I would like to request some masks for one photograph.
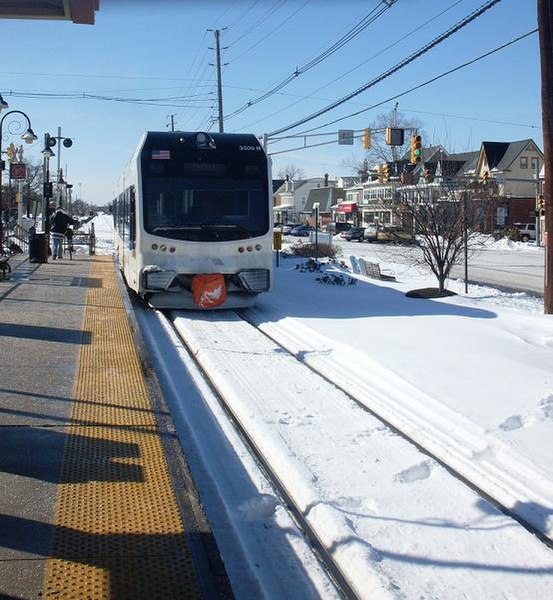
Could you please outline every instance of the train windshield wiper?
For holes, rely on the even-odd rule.
[[[157,226],[153,228],[153,232],[163,231],[184,230],[200,230],[203,226],[199,224],[194,224],[192,225],[179,225],[161,226]]]

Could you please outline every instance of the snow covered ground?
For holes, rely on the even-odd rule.
[[[390,253],[378,257],[382,267],[395,271],[397,282],[382,281],[356,276],[356,285],[323,285],[317,279],[321,275],[296,269],[302,259],[283,259],[275,273],[275,287],[244,315],[304,363],[283,354],[270,340],[253,336],[250,326],[228,312],[177,315],[176,323],[191,342],[197,358],[210,368],[221,390],[231,397],[240,416],[255,431],[260,444],[286,477],[306,515],[326,533],[326,539],[363,597],[424,599],[545,598],[553,585],[553,552],[446,471],[440,464],[395,434],[353,402],[342,389],[429,450],[440,459],[477,483],[545,534],[553,536],[553,318],[542,315],[542,301],[522,293],[509,294],[487,287],[471,286],[466,297],[459,282],[449,286],[460,295],[440,300],[406,299],[406,290],[434,285],[432,278]],[[284,523],[278,506],[256,512],[255,498],[247,515],[269,530]],[[98,242],[105,240],[105,252],[110,252],[111,216],[95,218]],[[316,575],[308,575],[318,582],[309,596],[331,593]],[[189,391],[185,385],[181,400],[184,412]],[[340,266],[328,268],[333,273],[349,276]],[[373,250],[367,245],[360,245],[359,257]],[[247,585],[243,597],[256,597]],[[322,381],[312,370],[322,372],[329,381]],[[283,597],[273,586],[270,597]],[[237,519],[236,510],[228,509],[230,519]],[[304,551],[289,545],[298,556]],[[217,344],[208,333],[216,332]]]

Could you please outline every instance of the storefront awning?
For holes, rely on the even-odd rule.
[[[340,213],[351,213],[356,211],[357,209],[357,203],[353,202],[344,202],[337,205],[336,211]]]

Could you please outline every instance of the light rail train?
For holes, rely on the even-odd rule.
[[[116,253],[120,268],[129,287],[157,308],[230,308],[251,306],[259,294],[270,290],[272,281],[272,190],[270,161],[255,135],[195,132],[146,132],[119,183],[113,206]]]

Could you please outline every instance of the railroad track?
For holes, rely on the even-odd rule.
[[[397,435],[404,439],[430,458],[435,461],[455,477],[480,496],[494,506],[505,515],[516,521],[548,547],[553,549],[553,539],[547,535],[531,522],[515,512],[508,506],[483,487],[471,480],[451,463],[443,459],[441,455],[435,452],[428,446],[406,433],[384,415],[371,409],[366,403],[354,394],[333,377],[329,376],[321,369],[316,368],[296,353],[290,350],[288,346],[281,343],[277,337],[260,328],[254,319],[250,318],[251,311],[244,310],[232,311],[273,342],[323,379],[339,389],[362,409],[376,418]]]
[[[275,492],[276,496],[280,498],[282,505],[286,507],[300,530],[304,535],[323,569],[334,584],[339,595],[346,600],[357,600],[359,596],[349,582],[347,577],[336,563],[332,555],[319,537],[318,533],[306,518],[303,511],[298,505],[284,483],[275,471],[256,442],[233,409],[232,405],[228,402],[209,373],[196,358],[195,353],[185,338],[173,325],[169,313],[165,312],[164,317],[171,325],[175,334],[179,337],[205,379],[209,383],[221,406],[232,422]]]
[[[306,360],[307,353],[297,353],[272,332],[260,327],[252,311],[227,311],[227,318],[206,313],[195,313],[191,318],[191,313],[169,313],[164,316],[184,345],[213,391],[251,453],[273,487],[282,504],[288,508],[298,526],[313,548],[317,558],[343,598],[365,598],[362,583],[351,576],[344,556],[337,556],[336,545],[311,517],[313,506],[303,498],[296,498],[297,490],[291,490],[279,459],[264,446],[251,423],[244,416],[243,408],[237,405],[231,388],[224,379],[231,374],[249,390],[251,373],[248,369],[249,356],[263,355],[269,342],[272,346],[271,357],[283,357],[309,372],[317,380],[340,390],[345,402],[350,402],[372,418],[378,421],[418,452],[431,459],[480,498],[484,499],[496,508],[506,517],[515,521],[538,538],[540,542],[550,548],[553,544],[543,532],[489,493],[437,453],[415,438],[408,435],[391,420],[367,406],[365,399],[359,398],[329,374]],[[243,362],[245,372],[239,373],[231,366],[218,367],[213,361],[218,352],[237,355]],[[258,341],[245,351],[238,336],[217,336],[228,326]],[[241,395],[240,389],[235,395]]]

